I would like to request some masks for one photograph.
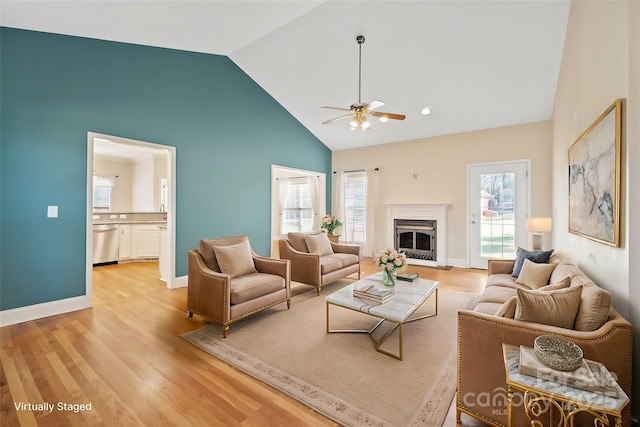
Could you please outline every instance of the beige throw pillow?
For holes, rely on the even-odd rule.
[[[564,289],[546,292],[535,290],[517,289],[517,304],[515,316],[515,320],[521,320],[569,329],[573,329],[580,302],[583,286],[580,285]]]
[[[255,266],[254,264],[249,242],[245,241],[239,244],[224,246],[215,246],[213,247],[220,270],[224,274],[226,274],[233,278],[256,272]]]
[[[540,288],[537,289],[540,291],[550,291],[555,290],[564,289],[569,287],[571,283],[571,277],[568,277],[568,276],[556,283],[544,286]]]
[[[310,253],[320,254],[320,256],[329,255],[334,253],[330,242],[327,235],[323,233],[312,235],[305,235],[305,241]]]
[[[516,278],[516,283],[524,285],[532,289],[537,289],[547,284],[550,276],[557,264],[536,263],[525,258],[523,266],[517,279]]]
[[[595,286],[585,286],[582,292],[581,301],[575,321],[575,329],[579,331],[593,331],[601,327],[608,319],[611,302],[611,294],[605,290],[594,285]]]
[[[513,296],[508,298],[498,310],[495,314],[495,316],[507,318],[514,318],[516,310],[517,304],[517,296]]]

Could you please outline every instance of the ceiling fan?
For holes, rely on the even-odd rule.
[[[357,35],[356,40],[359,46],[359,77],[358,102],[351,105],[349,109],[336,107],[325,106],[321,107],[324,108],[345,111],[349,111],[349,113],[323,122],[322,124],[327,124],[347,118],[351,118],[350,126],[351,130],[360,129],[364,131],[370,129],[370,124],[366,116],[378,117],[382,122],[386,122],[390,119],[397,120],[403,120],[407,117],[401,114],[389,113],[376,111],[372,111],[384,105],[382,101],[375,100],[367,104],[362,103],[361,98],[361,57],[362,45],[365,41],[364,35]]]

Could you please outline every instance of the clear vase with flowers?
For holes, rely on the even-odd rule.
[[[374,256],[374,262],[382,269],[383,279],[383,284],[390,287],[395,286],[397,270],[404,268],[407,264],[407,258],[405,253],[401,253],[394,249],[386,249],[381,254]]]

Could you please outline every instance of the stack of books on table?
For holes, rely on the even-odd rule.
[[[377,288],[372,284],[368,284],[357,288],[354,288],[353,293],[354,297],[362,298],[370,301],[379,303],[381,304],[386,302],[393,298],[393,291],[386,289]]]
[[[420,278],[418,273],[415,273],[411,274],[397,274],[396,276],[398,280],[413,282],[418,281]]]

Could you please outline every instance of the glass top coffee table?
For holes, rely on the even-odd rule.
[[[402,326],[407,323],[437,315],[437,298],[439,282],[423,279],[419,279],[413,282],[405,282],[398,280],[396,286],[388,288],[382,284],[382,271],[353,283],[325,297],[326,305],[326,327],[327,333],[367,333],[373,342],[377,351],[402,361]],[[369,330],[349,329],[332,329],[330,323],[330,306],[337,306],[380,318],[379,322]],[[352,295],[354,288],[360,288],[370,283],[377,288],[390,289],[394,294],[392,299],[382,304]],[[384,341],[397,329],[398,331],[398,350],[395,354],[380,348]],[[424,315],[414,316],[415,312],[433,296],[435,311]],[[392,327],[379,338],[373,336],[374,332],[386,322],[392,323]]]

